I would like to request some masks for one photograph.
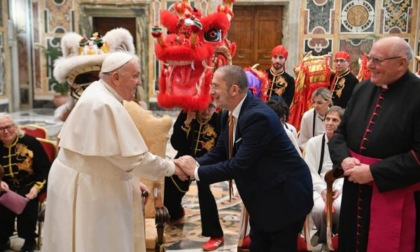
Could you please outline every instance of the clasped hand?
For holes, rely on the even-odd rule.
[[[342,161],[341,165],[344,171],[344,176],[346,176],[347,177],[349,181],[356,183],[363,184],[369,183],[369,182],[373,181],[373,177],[370,170],[370,166],[366,164],[362,164],[357,158],[349,157],[347,158],[346,158]]]
[[[196,161],[192,156],[186,155],[178,158],[179,159],[174,159],[174,162],[176,166],[175,173],[180,179],[180,180],[184,181],[188,179],[188,178],[193,179],[195,179],[194,173],[197,166],[197,162]]]

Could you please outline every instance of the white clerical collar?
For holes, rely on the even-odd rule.
[[[388,85],[382,85],[381,88],[386,89],[388,89]]]

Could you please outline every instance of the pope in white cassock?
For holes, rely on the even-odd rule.
[[[154,155],[149,152],[136,126],[122,104],[123,100],[133,100],[137,86],[141,85],[139,60],[137,56],[117,51],[106,57],[102,66],[99,80],[93,83],[86,89],[65,123],[58,137],[60,150],[51,168],[48,183],[48,200],[45,219],[43,252],[91,252],[96,251],[129,252],[146,252],[145,244],[144,221],[142,210],[139,177],[155,180],[163,176],[179,175],[183,173],[174,165],[173,161],[166,160]]]

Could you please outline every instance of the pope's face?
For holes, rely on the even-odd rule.
[[[128,63],[128,64],[118,71],[119,77],[119,87],[117,91],[121,97],[125,100],[129,101],[133,100],[136,96],[137,87],[141,85],[140,74],[140,67],[138,62],[134,60],[133,60]]]

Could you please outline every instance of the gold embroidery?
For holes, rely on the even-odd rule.
[[[342,92],[345,86],[345,78],[341,78],[336,85],[336,87],[334,91],[336,93],[337,97],[339,97],[340,98],[342,94]]]
[[[270,68],[270,72],[273,77],[272,78],[270,87],[268,91],[268,98],[270,98],[273,94],[273,92],[280,96],[284,93],[286,88],[287,88],[288,84],[284,77],[281,75],[285,72],[283,71],[281,71],[277,73],[274,72],[272,68]]]
[[[217,133],[215,131],[214,127],[208,124],[204,127],[202,134],[203,134],[203,139],[207,140],[205,141],[200,141],[201,145],[202,148],[207,150],[207,152],[211,150],[214,147],[215,143],[215,138],[217,137]]]
[[[26,145],[18,143],[19,144],[16,144],[15,152],[16,154],[17,166],[19,170],[23,170],[27,172],[29,173],[27,174],[32,174],[33,172],[32,168],[33,158],[33,151],[29,150]]]

